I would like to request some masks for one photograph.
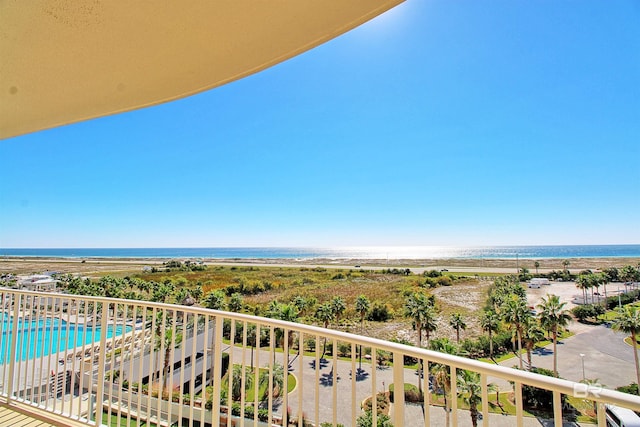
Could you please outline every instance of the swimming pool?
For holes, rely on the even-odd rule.
[[[102,336],[106,334],[106,338],[110,338],[132,330],[131,326],[110,326],[103,332],[99,326],[91,326],[69,323],[57,318],[48,318],[44,319],[17,319],[18,324],[16,360],[24,360],[36,358],[87,345],[89,349],[93,343],[99,342]],[[0,339],[0,365],[10,359],[11,344],[13,335],[13,319],[0,313],[2,333]]]

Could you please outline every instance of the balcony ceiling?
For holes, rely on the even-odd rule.
[[[269,67],[321,44],[367,21],[404,0],[219,0],[182,1],[120,0],[2,0],[0,4],[0,138],[6,138],[79,121],[140,108],[184,97],[228,83]]]

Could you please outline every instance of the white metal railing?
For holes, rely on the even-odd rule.
[[[0,312],[0,396],[16,405],[27,405],[33,410],[58,414],[90,426],[111,419],[119,426],[138,420],[159,425],[284,425],[355,425],[365,399],[394,390],[403,390],[406,383],[429,389],[429,377],[422,378],[421,371],[403,365],[405,355],[420,360],[425,373],[435,364],[447,365],[451,379],[462,369],[479,373],[481,397],[479,408],[484,426],[489,426],[489,383],[500,382],[504,392],[512,381],[516,412],[511,424],[522,426],[525,419],[522,394],[524,384],[551,391],[553,398],[553,419],[556,426],[562,426],[563,414],[562,395],[580,395],[596,402],[598,425],[605,426],[605,403],[640,411],[640,397],[609,390],[590,388],[584,385],[464,358],[322,328],[241,314],[167,304],[0,289]],[[405,401],[405,393],[394,393],[391,413],[394,426],[439,424],[444,412],[431,405],[434,393],[419,395],[423,400],[415,405]],[[458,411],[458,399],[449,399],[451,424],[457,426],[465,412]],[[386,400],[370,399],[374,426]],[[380,367],[376,361],[379,352],[389,353],[392,366]],[[449,380],[450,396],[457,396],[457,382]],[[289,378],[295,381],[295,388],[287,393]],[[324,345],[334,348],[324,359]],[[360,349],[372,357],[359,360]],[[338,357],[339,348],[348,356]],[[260,395],[265,387],[273,392]]]

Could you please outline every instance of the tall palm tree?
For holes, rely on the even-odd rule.
[[[343,298],[339,296],[335,296],[331,301],[331,307],[334,313],[335,318],[338,323],[341,317],[344,313],[346,309],[346,304]]]
[[[501,306],[501,314],[503,319],[515,333],[518,348],[519,368],[523,369],[522,354],[522,337],[523,327],[527,317],[531,316],[525,301],[517,295],[512,295],[506,299]]]
[[[483,331],[487,331],[488,333],[490,349],[490,358],[494,359],[493,358],[493,344],[492,333],[498,331],[500,324],[500,318],[495,311],[491,309],[484,311],[480,319],[480,323]]]
[[[534,348],[536,343],[544,338],[544,330],[540,326],[538,322],[534,318],[530,317],[526,321],[523,327],[523,339],[527,355],[527,361],[530,371],[532,368],[532,352]]]
[[[637,384],[640,384],[640,370],[638,356],[638,352],[636,346],[636,337],[640,330],[640,310],[636,307],[628,305],[621,311],[616,319],[614,319],[612,326],[614,330],[617,330],[626,333],[631,334],[632,344],[634,355],[635,365],[637,380]]]
[[[319,306],[316,311],[316,318],[323,323],[324,328],[328,328],[331,321],[335,320],[335,314],[332,308],[331,303],[326,303]],[[328,338],[324,337],[324,341],[322,359],[326,353],[326,342]]]
[[[433,385],[435,390],[442,390],[445,406],[445,426],[449,426],[450,422],[451,388],[451,371],[449,365],[437,363],[432,365],[431,370],[431,375],[433,375]],[[435,350],[443,353],[455,355],[457,351],[456,347],[450,343],[448,339],[444,339],[440,340],[434,340],[431,347]]]
[[[450,318],[449,323],[456,331],[456,342],[459,343],[460,339],[460,330],[466,330],[467,325],[464,321],[464,319],[460,313],[453,313]]]
[[[583,294],[583,300],[584,304],[588,304],[587,295],[587,291],[590,287],[591,286],[590,282],[590,278],[586,275],[582,275],[578,276],[575,282],[577,288],[581,290]]]
[[[366,315],[370,308],[370,302],[368,298],[364,295],[360,295],[356,300],[355,307],[356,305],[356,310],[360,315],[360,334],[363,335],[364,320]],[[359,345],[359,366],[361,370],[362,364],[362,345]]]
[[[234,365],[232,372],[232,400],[238,401],[242,399],[241,398],[243,392],[251,389],[253,385],[253,381],[254,377],[252,373],[252,369],[248,367],[244,367],[244,383],[242,378],[243,374],[243,369],[242,365]]]
[[[560,301],[559,297],[556,295],[547,295],[547,298],[542,298],[541,303],[537,306],[540,311],[539,316],[542,327],[552,332],[553,348],[553,370],[555,375],[558,376],[557,365],[557,341],[558,329],[566,327],[571,318],[568,311],[564,309],[566,303]]]
[[[478,406],[482,401],[482,392],[480,382],[480,375],[475,372],[466,370],[462,370],[458,372],[457,382],[458,392],[462,397],[465,404],[469,406],[472,425],[473,427],[477,427],[478,415],[479,415]]]
[[[405,317],[412,319],[416,329],[418,338],[418,347],[421,347],[422,329],[427,316],[427,312],[432,309],[432,304],[430,299],[425,294],[419,293],[412,293],[405,301],[405,309],[404,313]],[[420,393],[422,393],[422,386],[421,375],[418,375],[418,388]],[[422,361],[420,359],[420,372],[423,373]]]
[[[276,363],[272,367],[271,372],[267,369],[262,370],[259,379],[259,385],[261,388],[269,384],[269,380],[271,377],[272,386],[271,390],[266,389],[263,399],[267,399],[270,394],[273,397],[281,397],[285,391],[285,370],[283,365]]]
[[[425,347],[429,348],[430,333],[437,331],[437,311],[433,305],[429,305],[424,312],[424,316],[423,321],[422,328],[426,336]]]
[[[540,267],[540,263],[539,261],[535,261],[534,264],[534,266],[536,270],[536,275],[538,275],[538,268]]]
[[[160,396],[163,396],[163,393],[167,386],[167,382],[169,374],[172,357],[172,352],[174,347],[179,347],[182,342],[182,333],[177,332],[174,340],[172,328],[168,328],[165,332],[164,339],[164,347],[163,370],[163,381],[162,390],[160,390]],[[156,349],[160,350],[163,344],[159,336],[156,342]]]

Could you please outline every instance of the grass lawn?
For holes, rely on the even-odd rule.
[[[250,374],[252,386],[246,392],[245,401],[250,402],[254,401],[255,383],[253,374]],[[289,393],[295,389],[297,381],[294,375],[288,373],[287,384],[287,393]],[[223,378],[221,386],[222,390],[228,390],[229,379],[228,381],[229,372]],[[258,388],[258,396],[264,396],[266,391],[268,387],[268,383],[263,385]],[[264,368],[260,368],[260,373],[269,371],[265,368]]]
[[[127,416],[120,417],[117,415],[112,413],[111,417],[109,417],[108,413],[102,413],[102,425],[106,425],[112,427],[124,426],[127,427],[134,427],[138,426],[143,427],[156,427],[156,424],[152,423],[148,423],[144,421],[140,421],[140,425],[135,418],[131,418],[130,422],[127,424]]]

